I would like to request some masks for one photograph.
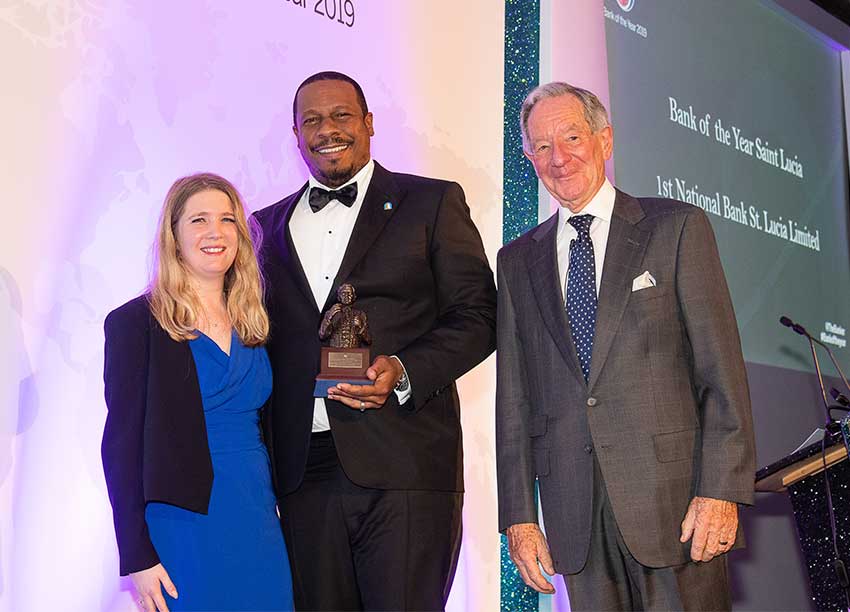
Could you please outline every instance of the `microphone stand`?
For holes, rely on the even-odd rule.
[[[810,346],[826,415],[825,431],[821,441],[821,457],[827,501],[827,508],[829,517],[832,545],[834,557],[833,564],[833,570],[845,596],[846,609],[850,611],[850,577],[838,549],[838,539],[828,466],[826,460],[827,437],[830,432],[830,426],[833,422],[815,346],[816,342],[826,349],[846,386],[847,381],[832,354],[831,350],[818,340],[812,337],[803,326],[795,323],[783,315],[780,319],[781,324],[790,328],[797,333],[806,337]]]
[[[815,339],[813,340],[823,347],[827,352],[843,383],[847,391],[850,392],[850,384],[847,379],[844,373],[830,348],[824,343]]]
[[[830,406],[828,401],[822,374],[819,363],[814,344],[820,345],[827,353],[832,363],[836,369],[846,389],[850,392],[850,384],[829,346],[811,335],[804,326],[796,323],[786,316],[782,316],[779,321],[784,326],[788,327],[798,334],[806,337],[809,343],[821,392],[822,399],[826,412],[826,427],[828,428],[835,423],[831,416],[831,408],[841,408],[834,405]],[[850,447],[848,447],[848,454],[850,454]]]
[[[826,424],[827,428],[833,421],[829,411],[829,404],[821,371],[818,358],[816,352],[814,339],[803,329],[804,334],[808,340],[810,347],[815,367],[825,411],[826,411]]]

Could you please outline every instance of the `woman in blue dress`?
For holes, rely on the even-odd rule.
[[[222,177],[205,173],[178,179],[169,191],[162,210],[155,249],[157,257],[149,292],[109,313],[105,323],[105,392],[108,411],[102,445],[102,456],[118,543],[120,574],[131,576],[140,608],[148,612],[187,610],[292,611],[292,585],[288,557],[276,511],[269,460],[262,436],[261,410],[271,394],[271,370],[264,346],[270,326],[262,302],[262,283],[243,204],[237,190]]]

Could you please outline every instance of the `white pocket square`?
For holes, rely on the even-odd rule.
[[[634,278],[632,285],[632,292],[635,292],[644,289],[657,286],[655,278],[651,275],[649,271],[645,271],[640,275]]]

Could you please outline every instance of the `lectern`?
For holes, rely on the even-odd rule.
[[[850,568],[850,462],[846,461],[847,453],[841,432],[826,433],[825,462],[821,442],[811,444],[758,471],[756,475],[756,490],[762,492],[788,492],[791,499],[798,535],[808,571],[812,595],[816,609],[826,611],[847,610],[845,595],[837,579],[834,567],[835,556],[833,547],[825,479],[829,477],[836,528],[839,555]]]

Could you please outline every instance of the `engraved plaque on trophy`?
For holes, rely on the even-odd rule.
[[[357,385],[370,385],[374,384],[365,374],[370,364],[370,350],[363,347],[371,344],[366,314],[362,311],[353,307],[356,296],[355,289],[351,284],[345,283],[338,288],[337,295],[338,301],[325,313],[319,329],[319,339],[328,342],[328,346],[321,347],[321,365],[314,389],[314,397],[327,397],[327,390],[339,383],[345,383]]]

